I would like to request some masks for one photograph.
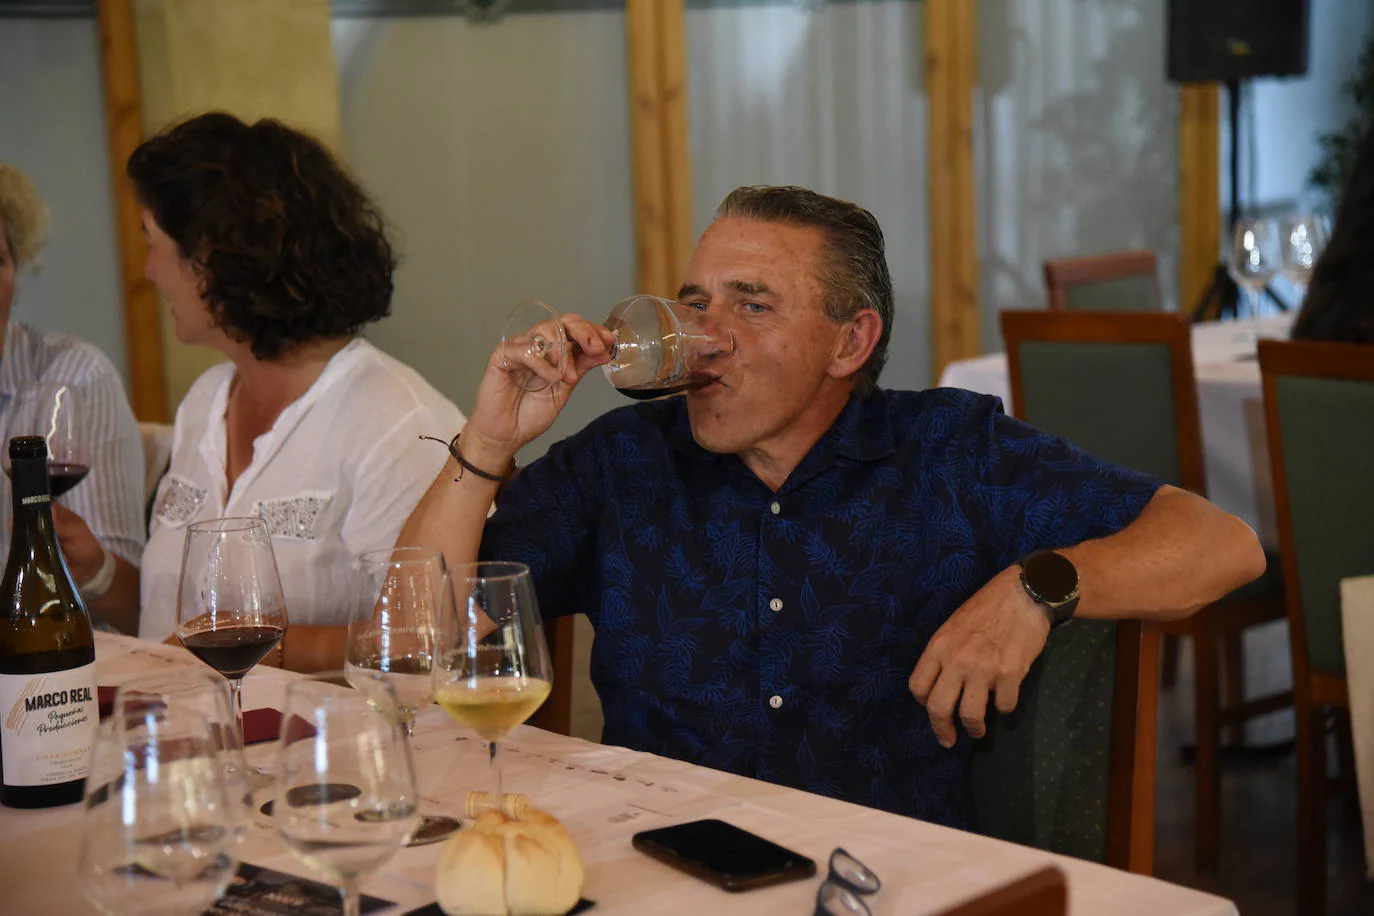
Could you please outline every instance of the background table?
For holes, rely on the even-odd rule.
[[[525,727],[517,731],[503,748],[506,790],[523,792],[566,823],[587,865],[585,896],[598,902],[592,916],[671,913],[797,914],[810,912],[820,878],[741,894],[725,893],[646,857],[631,848],[630,837],[637,831],[703,817],[720,817],[810,856],[823,865],[834,847],[843,846],[878,872],[884,886],[870,902],[875,916],[930,913],[1053,862],[1068,875],[1071,912],[1079,914],[1235,916],[1230,901],[1155,880],[648,754],[594,744]],[[92,913],[80,897],[74,879],[82,806],[40,811],[0,810],[0,886],[6,915]],[[414,744],[426,813],[459,814],[468,789],[488,787],[485,745],[432,706],[417,721]],[[386,914],[397,914],[432,901],[434,870],[442,845],[402,850],[363,890],[400,904]],[[97,634],[98,683],[117,684],[152,666],[200,664],[180,649]],[[281,846],[268,819],[257,814],[240,855],[244,860],[302,876],[310,873]],[[277,704],[288,673],[257,668],[244,683],[247,708]],[[250,763],[272,768],[274,747],[269,744],[249,748]]]
[[[1260,536],[1267,549],[1277,551],[1278,545],[1272,481],[1267,450],[1261,381],[1254,342],[1244,339],[1245,323],[1215,322],[1193,325],[1192,343],[1208,496],[1217,505],[1246,521]],[[1011,400],[1008,363],[1004,352],[950,363],[941,375],[940,386],[961,388],[1001,398],[1008,413],[1015,413]],[[1292,318],[1287,315],[1263,319],[1258,327],[1264,337],[1286,338]]]

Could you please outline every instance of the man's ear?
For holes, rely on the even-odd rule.
[[[863,309],[846,322],[845,330],[837,341],[835,353],[827,373],[832,377],[839,378],[848,377],[861,369],[871,355],[879,340],[883,329],[882,319],[874,309]]]

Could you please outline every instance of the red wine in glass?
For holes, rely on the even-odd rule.
[[[234,679],[242,678],[276,646],[284,634],[283,627],[266,625],[262,626],[242,625],[202,631],[179,636],[182,645],[199,659],[227,678]]]
[[[85,464],[65,462],[58,462],[48,461],[48,467],[50,478],[50,489],[52,498],[58,498],[71,490],[89,474],[89,466]],[[10,476],[11,470],[7,462],[3,466],[4,475]]]
[[[655,399],[703,387],[713,381],[713,377],[705,376],[700,376],[663,387],[645,386],[633,388],[616,388],[619,393],[633,399],[642,400]]]
[[[51,494],[53,498],[60,497],[72,489],[86,477],[90,470],[88,465],[75,463],[55,462],[50,461],[48,465],[50,478]]]

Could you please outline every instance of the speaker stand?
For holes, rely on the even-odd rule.
[[[1236,225],[1240,218],[1240,136],[1241,82],[1238,78],[1223,82],[1227,92],[1230,141],[1228,169],[1229,173],[1230,205],[1227,224],[1226,245],[1229,252]],[[1224,256],[1215,269],[1212,281],[1192,311],[1191,320],[1195,322],[1239,317],[1240,290],[1230,273]],[[1281,311],[1288,312],[1288,306],[1266,285],[1263,292]]]

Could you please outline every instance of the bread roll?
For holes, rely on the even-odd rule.
[[[449,916],[562,916],[579,901],[584,874],[579,854],[564,826],[554,817],[537,809],[529,809],[521,820],[512,820],[500,811],[485,811],[470,828],[459,831],[447,841],[439,862],[436,880],[436,894],[439,907]]]

